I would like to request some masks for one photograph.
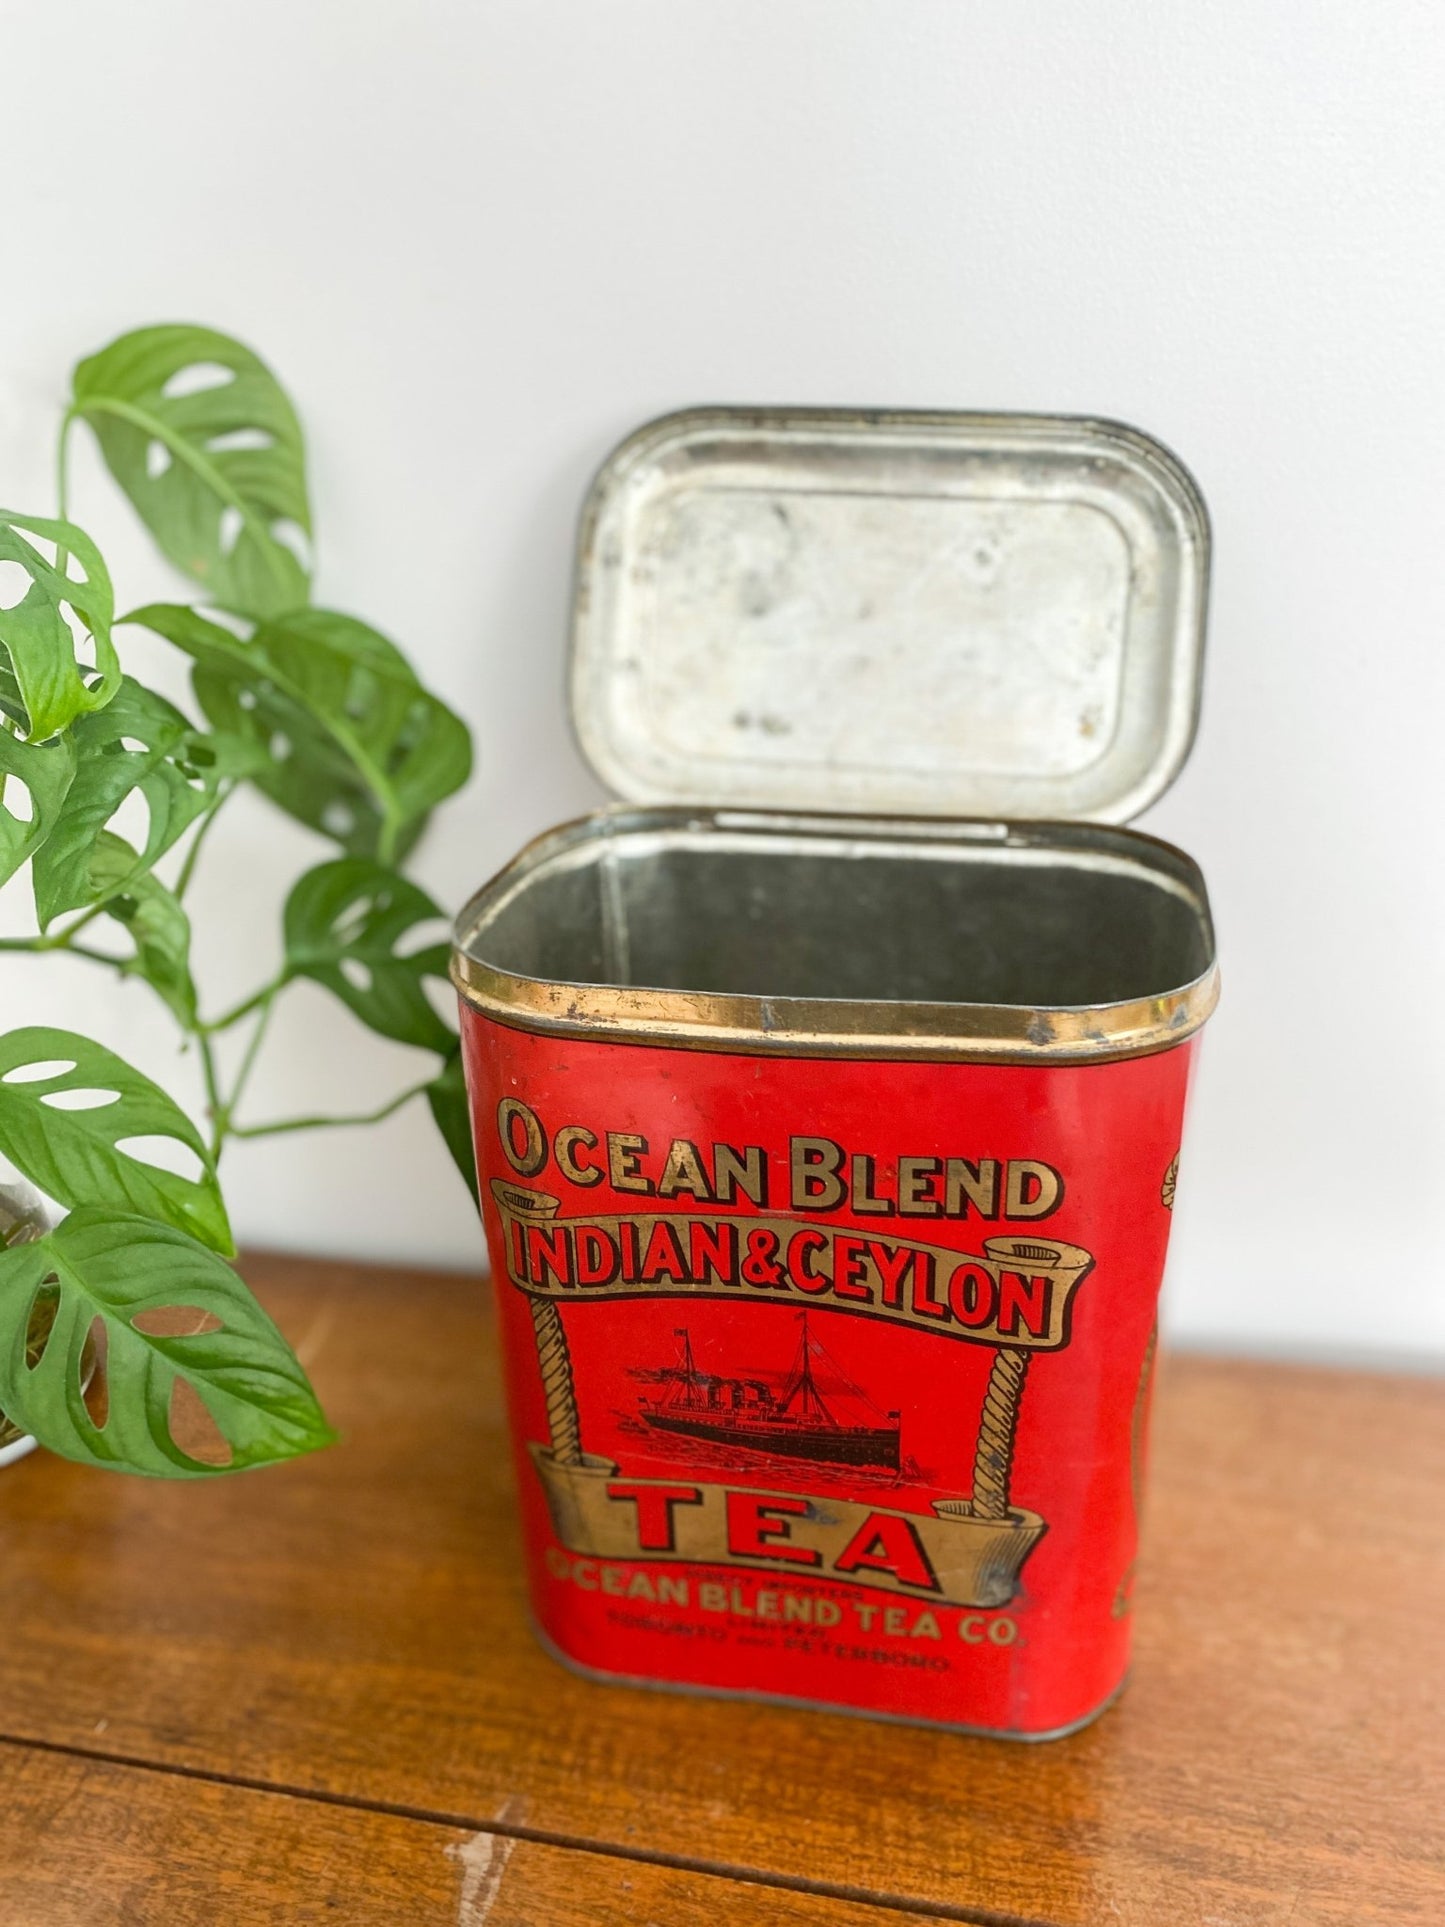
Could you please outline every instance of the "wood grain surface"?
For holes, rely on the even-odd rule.
[[[898,1914],[655,1864],[334,1804],[23,1747],[0,1745],[0,1917],[7,1927],[295,1927],[326,1922],[342,1927],[629,1927],[717,1927],[718,1921],[754,1918],[787,1927],[918,1927],[928,1916]]]
[[[1118,1706],[1074,1738],[1031,1748],[766,1706],[655,1695],[576,1680],[539,1651],[527,1630],[487,1298],[477,1280],[261,1257],[247,1272],[305,1357],[344,1443],[312,1461],[203,1488],[123,1481],[37,1456],[0,1476],[7,1634],[0,1657],[0,1733],[74,1756],[22,1754],[40,1800],[63,1799],[104,1887],[104,1829],[93,1813],[141,1777],[159,1789],[152,1819],[136,1818],[138,1853],[159,1880],[212,1800],[219,1832],[277,1840],[256,1858],[296,1867],[297,1893],[367,1864],[369,1839],[417,1903],[414,1911],[324,1911],[316,1918],[430,1920],[444,1847],[494,1827],[525,1836],[507,1866],[563,1898],[486,1919],[688,1921],[712,1903],[731,1921],[840,1921],[865,1902],[970,1922],[1206,1927],[1445,1921],[1445,1388],[1440,1382],[1185,1358],[1165,1362],[1159,1392],[1134,1677]],[[37,1895],[70,1847],[51,1825],[26,1876]],[[272,1920],[259,1884],[253,1910],[154,1918]],[[696,1890],[645,1894],[646,1880],[717,1877]],[[62,1770],[100,1776],[70,1796],[45,1778]],[[81,1919],[37,1900],[29,1921]]]

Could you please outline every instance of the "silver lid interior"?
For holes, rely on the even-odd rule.
[[[584,751],[606,785],[627,801],[960,817],[1129,820],[1163,792],[1187,757],[1196,721],[1208,570],[1208,519],[1190,475],[1154,440],[1117,424],[1037,416],[925,415],[718,408],[671,415],[636,432],[605,463],[588,498],[580,536],[571,675],[572,716]]]

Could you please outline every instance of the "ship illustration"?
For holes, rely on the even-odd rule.
[[[762,1452],[831,1463],[899,1469],[900,1418],[897,1412],[882,1414],[844,1372],[809,1329],[807,1311],[798,1313],[801,1329],[797,1353],[780,1388],[763,1377],[729,1376],[699,1368],[688,1328],[674,1328],[680,1342],[678,1363],[635,1374],[664,1387],[659,1397],[640,1400],[639,1418],[656,1430]],[[851,1422],[838,1416],[818,1385],[819,1370],[825,1372],[830,1399],[864,1411],[876,1422]]]

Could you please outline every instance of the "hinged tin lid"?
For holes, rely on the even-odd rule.
[[[716,408],[679,413],[639,429],[608,458],[589,495],[580,534],[571,677],[572,714],[586,756],[612,790],[630,801],[948,817],[1130,819],[1161,794],[1184,763],[1195,730],[1210,543],[1205,506],[1187,471],[1156,441],[1118,424],[1052,417]]]

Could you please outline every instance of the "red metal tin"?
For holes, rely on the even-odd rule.
[[[586,1669],[659,1683],[758,1693],[1034,1737],[1070,1728],[1109,1700],[1126,1671],[1149,1362],[1191,1045],[1109,1064],[1050,1067],[755,1058],[529,1035],[467,1010],[466,1034],[535,1617],[555,1650]],[[823,1422],[789,1453],[739,1420],[796,1383],[804,1319]],[[848,1464],[843,1456],[859,1418],[896,1441],[896,1463]],[[671,1391],[680,1419],[694,1390],[701,1421],[690,1434],[644,1423]],[[690,1346],[701,1388],[664,1378]],[[831,1210],[809,1199],[843,1179],[848,1189]]]
[[[1108,1704],[1126,1671],[1155,1320],[1194,1039],[1218,988],[1204,886],[1189,859],[1150,838],[1093,823],[938,822],[676,809],[608,811],[542,839],[479,895],[459,922],[455,965],[484,1210],[499,1310],[533,1611],[541,1636],[567,1663],[600,1675],[671,1687],[750,1694],[1032,1739],[1070,1730]],[[1178,697],[1156,699],[1156,759],[1178,758]],[[1116,794],[1149,781],[1134,750],[1120,757]],[[1061,752],[1057,780],[1082,780]]]

